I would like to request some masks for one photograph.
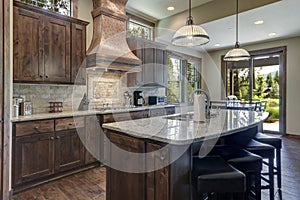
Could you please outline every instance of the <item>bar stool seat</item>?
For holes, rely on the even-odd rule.
[[[246,193],[247,199],[249,195],[257,200],[261,200],[261,178],[262,162],[262,158],[259,156],[252,153],[241,148],[236,146],[226,145],[216,145],[210,153],[210,154],[214,155],[218,155],[220,156],[230,164],[242,172],[246,175]],[[252,184],[254,181],[254,189],[252,189]]]
[[[274,173],[277,177],[277,185],[280,190],[282,185],[281,180],[281,153],[282,143],[282,139],[278,137],[273,137],[260,132],[259,132],[255,135],[254,139],[260,142],[271,145],[271,146],[275,147],[276,151],[276,167],[274,167],[275,171]]]
[[[277,149],[281,149],[282,147],[282,139],[278,137],[273,137],[259,132],[255,135],[254,139],[260,142],[265,143],[271,145]]]
[[[230,165],[223,159],[219,156],[208,156],[203,158],[193,157],[192,180],[193,185],[197,190],[201,198],[201,195],[207,193],[210,200],[212,193],[235,193],[244,194],[246,186],[245,185],[245,175],[241,172]]]

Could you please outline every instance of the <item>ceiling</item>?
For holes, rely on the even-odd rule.
[[[170,16],[184,11],[188,8],[189,4],[188,0],[128,0],[128,2],[126,5],[126,9],[130,11],[137,11],[149,16],[154,19],[159,20]],[[196,7],[208,2],[213,1],[211,0],[192,0],[192,7]],[[175,9],[172,11],[168,11],[167,8],[172,5]]]
[[[239,40],[241,45],[257,43],[263,41],[270,40],[274,40],[296,36],[300,36],[300,25],[299,21],[300,17],[300,11],[299,13],[300,4],[300,0],[284,0],[247,11],[239,14]],[[208,51],[224,48],[233,47],[235,43],[235,15],[231,16],[209,22],[201,25],[208,33],[210,37],[210,42],[203,46],[194,48],[200,50],[204,49]],[[141,11],[146,10],[146,15],[159,19],[160,19],[164,16],[169,16],[166,12],[166,8],[169,2],[173,2],[174,7],[182,8],[172,13],[183,11],[187,6],[187,1],[179,0],[163,0],[163,4],[161,0],[129,0],[128,3],[134,9]],[[198,5],[212,0],[193,0],[193,6],[198,6]],[[170,41],[173,34],[169,34],[162,37],[166,42]],[[259,20],[263,20],[265,24],[259,25],[255,25],[254,22]],[[278,34],[271,37],[267,35],[274,32]],[[218,47],[214,46],[217,42],[221,45]],[[163,6],[156,6],[161,5]]]

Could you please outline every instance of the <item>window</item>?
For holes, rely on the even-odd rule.
[[[187,102],[191,93],[196,89],[200,88],[200,62],[194,62],[174,57],[169,57],[168,62],[168,91],[167,89],[168,97],[168,102],[171,103],[180,103]]]
[[[149,40],[154,40],[154,28],[155,24],[146,20],[139,18],[130,14],[126,14],[129,16],[129,20],[127,24],[128,37],[138,37]]]
[[[22,2],[34,5],[45,9],[49,10],[65,15],[70,16],[72,15],[71,10],[71,0],[21,0],[21,2]]]

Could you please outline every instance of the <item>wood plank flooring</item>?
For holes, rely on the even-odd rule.
[[[105,170],[103,167],[99,167],[83,172],[42,185],[13,196],[13,200],[105,200]],[[300,200],[300,137],[285,136],[283,138],[282,161],[282,200]],[[262,191],[262,200],[268,200],[269,196],[267,191]],[[276,191],[276,200],[280,200],[278,191]]]

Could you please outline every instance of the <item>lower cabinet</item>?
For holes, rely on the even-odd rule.
[[[147,190],[146,192],[147,200],[167,200],[170,198],[169,171],[170,173],[169,166],[169,149],[165,147],[163,149],[160,145],[149,143],[146,144],[147,154],[147,167],[148,169],[146,186]]]
[[[145,142],[144,140],[128,136],[122,133],[106,130],[106,133],[110,140],[111,144],[109,149],[106,153],[110,159],[110,166],[107,167],[107,175],[106,179],[107,183],[106,188],[108,200],[130,199],[149,200],[170,200],[170,165],[169,161],[170,153],[168,147],[163,147],[157,144]],[[140,156],[136,157],[129,153],[140,153]],[[118,151],[118,148],[128,152],[124,154]],[[111,146],[118,146],[117,150]],[[127,170],[134,170],[132,172]],[[139,171],[139,173],[133,173]]]
[[[55,161],[55,172],[60,172],[68,170],[83,165],[84,161],[84,150],[83,145],[77,133],[77,129],[72,129],[74,130],[69,130],[57,132],[55,134],[55,157],[54,155]]]
[[[100,124],[96,115],[91,115],[93,116],[86,116],[85,129],[85,139],[83,142],[83,143],[85,147],[85,163],[86,165],[97,162],[99,159],[101,155],[99,154],[103,151],[100,151],[101,141],[104,141],[100,139],[101,135],[101,129]]]
[[[84,166],[85,156],[84,157],[85,150],[80,137],[80,133],[84,133],[85,117],[77,117],[75,121],[72,116],[71,118],[67,118],[47,120],[40,120],[27,122],[13,123],[13,135],[14,133],[13,142],[13,187],[16,187],[18,191],[26,187],[51,177],[52,178],[65,172],[72,172],[70,171]]]
[[[116,150],[116,148],[112,148],[112,145],[115,145],[120,148],[128,152],[137,153],[145,153],[145,145],[143,141],[130,137],[118,134],[111,132],[108,136],[111,142],[110,149],[110,165],[113,168],[107,168],[107,185],[108,183],[107,199],[115,200],[124,199],[128,199],[145,200],[145,175],[142,173],[134,173],[129,171],[138,166],[138,167],[143,168],[146,159],[141,156],[137,158],[127,153],[124,155]]]
[[[54,154],[54,132],[50,133],[46,133],[21,137],[17,137],[15,143],[15,154],[13,158],[14,170],[13,172],[14,176],[14,185],[19,184],[25,182],[27,182],[50,175],[54,173],[54,166],[53,162]]]

